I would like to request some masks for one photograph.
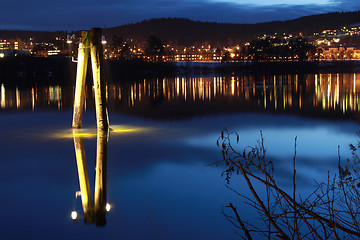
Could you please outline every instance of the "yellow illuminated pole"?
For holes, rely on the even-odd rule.
[[[89,181],[87,168],[86,164],[86,160],[83,139],[80,130],[73,129],[73,135],[76,157],[78,173],[82,204],[83,208],[84,216],[84,222],[87,223],[92,223],[93,221],[93,207]]]
[[[81,39],[79,47],[76,83],[74,104],[73,123],[73,134],[76,157],[84,216],[85,223],[91,223],[95,221],[96,225],[103,226],[106,224],[105,212],[106,214],[106,170],[107,148],[107,137],[109,126],[108,115],[106,105],[106,88],[103,70],[103,51],[101,35],[101,28],[93,28],[89,31],[81,31]],[[84,145],[82,135],[77,132],[76,128],[81,128],[82,124],[82,114],[84,106],[85,96],[85,86],[88,56],[90,51],[92,67],[94,87],[97,125],[97,146],[96,169],[94,203],[93,206],[86,164]]]
[[[108,116],[106,105],[106,92],[104,75],[103,70],[102,64],[103,58],[103,51],[101,35],[102,33],[100,28],[92,28],[90,31],[90,48],[92,68],[94,85],[95,101],[96,110],[97,128],[100,129],[106,129],[109,127]]]
[[[97,140],[96,163],[96,173],[95,182],[94,205],[94,213],[95,221],[96,225],[100,226],[104,226],[106,223],[105,212],[106,214],[106,174],[107,152],[107,141],[108,131],[104,130],[98,129],[97,134]]]
[[[82,114],[84,106],[85,96],[85,85],[88,59],[89,55],[89,50],[90,48],[91,62],[93,75],[94,89],[96,113],[97,125],[97,129],[108,129],[109,125],[107,108],[106,107],[106,88],[103,70],[103,51],[101,33],[102,35],[101,28],[93,28],[89,31],[81,31],[81,40],[79,45],[77,70],[75,94],[73,119],[72,128],[81,128],[82,124]]]
[[[74,107],[72,127],[75,128],[81,128],[82,124],[82,115],[84,107],[85,95],[85,84],[86,80],[87,66],[89,54],[89,31],[81,31],[81,39],[79,44],[77,69],[76,82],[75,92]]]

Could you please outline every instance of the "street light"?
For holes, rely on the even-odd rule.
[[[67,41],[65,41],[69,44],[70,44],[74,41],[71,40],[75,38],[75,34],[72,35],[68,34],[67,37]]]
[[[101,36],[102,42],[102,44],[106,44],[107,42],[104,35]]]

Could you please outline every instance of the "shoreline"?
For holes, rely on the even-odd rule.
[[[106,76],[111,76],[112,79],[134,79],[148,77],[198,76],[210,76],[257,75],[301,74],[340,73],[353,73],[360,72],[360,60],[311,61],[297,62],[285,62],[281,61],[267,62],[228,62],[224,63],[218,62],[146,62],[138,60],[104,60],[104,71]],[[0,78],[2,83],[26,84],[35,83],[47,83],[51,82],[62,83],[73,82],[76,75],[76,63],[67,58],[57,57],[40,58],[36,57],[14,57],[12,58],[0,59]],[[91,75],[89,70],[88,78]]]

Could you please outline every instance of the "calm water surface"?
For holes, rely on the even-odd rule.
[[[321,74],[317,75],[252,76],[143,79],[136,81],[123,80],[108,85],[107,92],[111,130],[104,146],[107,150],[105,158],[106,202],[111,203],[111,209],[106,215],[106,226],[98,227],[94,224],[85,224],[81,198],[75,194],[80,188],[77,162],[75,152],[74,139],[83,141],[82,149],[85,153],[91,195],[94,198],[97,137],[93,98],[90,85],[87,89],[87,97],[82,132],[75,134],[71,131],[73,86],[50,85],[46,86],[35,85],[29,88],[1,86],[0,112],[1,152],[0,168],[2,172],[0,176],[2,213],[0,233],[1,239],[212,239],[238,239],[234,228],[220,212],[231,201],[238,206],[244,216],[252,216],[252,211],[243,205],[243,201],[225,187],[225,180],[221,176],[224,166],[207,166],[221,159],[221,150],[215,144],[224,126],[240,133],[240,146],[255,145],[262,131],[264,136],[268,157],[273,159],[280,183],[286,188],[291,178],[291,167],[294,149],[294,139],[297,135],[297,176],[299,188],[304,192],[311,192],[314,178],[325,180],[328,170],[336,172],[339,145],[342,157],[349,157],[348,145],[358,140],[356,133],[359,129],[357,112],[360,107],[360,74]],[[240,181],[234,180],[231,185],[239,190],[246,190]],[[81,219],[73,222],[69,216],[75,209]]]

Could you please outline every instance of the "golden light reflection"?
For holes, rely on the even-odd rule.
[[[20,107],[21,102],[19,89],[17,87],[16,90],[16,108],[19,109]]]
[[[111,205],[108,203],[107,203],[105,208],[108,213],[111,209]]]
[[[286,90],[287,89],[283,88],[283,107],[284,111],[286,107]]]
[[[110,209],[110,205],[106,201],[107,197],[106,196],[107,183],[106,179],[107,165],[107,153],[108,131],[99,129],[97,131],[96,163],[95,176],[94,199],[92,199],[86,161],[83,137],[79,133],[82,129],[73,129],[73,138],[76,158],[79,182],[84,218],[84,222],[87,224],[94,223],[98,226],[104,226],[106,223],[106,219],[105,215]],[[74,220],[78,217],[74,210],[71,215],[72,219]]]
[[[32,89],[32,111],[36,110],[35,109],[35,92],[33,87]]]
[[[83,137],[80,135],[81,129],[73,129],[73,137],[75,152],[77,166],[78,174],[82,205],[83,209],[85,223],[91,223],[93,218],[93,206],[91,194],[88,174],[86,162],[86,158],[85,154]]]
[[[71,214],[71,219],[75,221],[77,219],[78,215],[76,211],[72,211]]]
[[[60,102],[62,98],[61,87],[58,85],[54,86],[49,86],[49,98],[50,102],[56,102],[56,103]]]
[[[5,108],[6,106],[5,91],[5,89],[4,84],[1,84],[1,108]]]
[[[110,133],[112,134],[121,133],[142,133],[152,131],[155,129],[148,127],[137,127],[125,125],[111,125],[110,129]]]
[[[233,76],[231,79],[231,95],[234,96],[235,94],[235,79]]]
[[[95,128],[83,128],[81,129],[73,129],[61,131],[56,133],[50,134],[50,138],[59,139],[70,139],[74,137],[80,137],[86,139],[96,138],[97,136],[97,129]],[[154,131],[154,128],[140,127],[124,125],[111,125],[109,129],[109,133],[114,136],[118,134],[129,134],[142,133],[152,131]]]
[[[353,79],[353,92],[355,95],[356,91],[356,75],[354,72]]]
[[[50,134],[50,137],[56,139],[70,139],[74,137],[74,136],[88,139],[91,138],[95,138],[97,133],[96,132],[96,128],[92,129],[86,128],[88,129],[82,128],[84,129],[74,129],[66,130],[61,132]]]
[[[251,75],[222,77],[183,77],[152,79],[146,79],[136,82],[129,82],[122,84],[116,84],[108,86],[108,104],[120,112],[124,109],[118,106],[123,106],[126,111],[149,111],[154,105],[167,107],[173,104],[180,104],[184,102],[214,104],[220,106],[225,103],[230,106],[256,109],[260,108],[272,111],[294,110],[298,109],[307,110],[321,109],[335,111],[341,113],[358,112],[360,97],[360,73],[351,73],[349,74],[312,74],[300,76],[296,75],[252,76]],[[15,87],[10,88],[1,83],[0,94],[0,106],[2,110],[40,110],[44,108],[49,108],[61,110],[70,108],[69,104],[74,99],[68,99],[69,94],[61,86],[33,87],[29,89],[23,89]],[[92,88],[86,88],[85,111],[94,110]],[[133,129],[113,128],[113,133],[137,132]],[[82,134],[83,138],[91,138],[95,136],[95,131],[89,132],[85,128]],[[72,135],[68,132],[67,137]]]

